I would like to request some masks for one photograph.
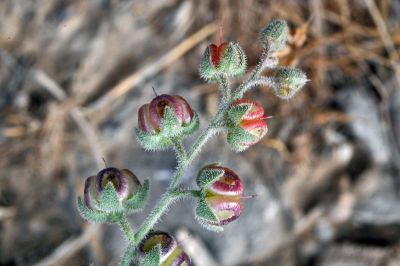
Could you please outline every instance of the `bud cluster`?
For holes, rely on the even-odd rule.
[[[305,73],[298,69],[285,67],[277,67],[278,59],[276,53],[285,47],[288,33],[287,23],[283,20],[275,20],[260,31],[259,38],[264,48],[260,62],[245,81],[235,90],[231,90],[229,78],[242,76],[246,69],[246,57],[242,48],[237,43],[220,41],[219,45],[211,44],[207,47],[201,59],[199,70],[201,77],[208,81],[220,83],[221,96],[218,111],[190,149],[186,150],[183,140],[184,137],[194,134],[199,127],[199,117],[184,98],[178,95],[157,95],[148,103],[142,105],[138,110],[138,126],[135,130],[139,144],[147,150],[162,150],[173,148],[177,154],[177,168],[168,188],[162,198],[135,233],[130,227],[126,217],[144,208],[149,192],[149,184],[147,180],[142,183],[129,169],[106,168],[85,180],[83,199],[78,198],[78,208],[82,217],[93,223],[119,223],[129,242],[128,247],[119,265],[130,265],[131,261],[143,266],[188,266],[192,264],[190,258],[178,245],[176,241],[170,234],[160,231],[154,231],[153,227],[173,201],[183,197],[191,196],[196,198],[195,217],[198,222],[207,229],[215,231],[223,231],[224,226],[238,219],[243,211],[243,187],[242,180],[233,170],[217,164],[207,165],[200,170],[196,178],[197,189],[184,189],[179,187],[183,174],[211,136],[223,130],[227,133],[227,144],[236,152],[241,152],[260,141],[268,132],[267,120],[271,116],[266,116],[262,105],[254,100],[243,98],[246,91],[258,85],[267,85],[273,89],[277,97],[284,99],[290,99],[308,82]],[[272,76],[262,76],[265,69],[269,69]]]
[[[100,171],[97,175],[88,177],[85,182],[83,202],[79,197],[78,202],[78,207],[82,217],[94,223],[103,222],[115,222],[121,214],[130,214],[142,209],[147,199],[149,186],[147,179],[144,184],[141,184],[138,178],[128,169],[107,168]]]

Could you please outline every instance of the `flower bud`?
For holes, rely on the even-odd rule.
[[[234,43],[228,43],[224,42],[218,46],[214,44],[209,45],[206,49],[201,60],[199,71],[201,77],[208,81],[214,81],[218,79],[220,75],[233,77],[240,75],[244,73],[246,69],[246,57],[243,50],[238,44]]]
[[[288,28],[287,24],[285,20],[274,20],[264,28],[260,31],[259,36],[260,42],[265,45],[263,46],[268,46],[268,44],[273,51],[278,51],[284,48],[285,46],[286,41],[288,32]]]
[[[191,261],[187,254],[178,246],[176,241],[172,236],[165,232],[159,231],[151,231],[146,237],[139,245],[138,249],[140,258],[139,258],[143,263],[147,255],[155,248],[160,247],[159,254],[159,265],[178,266],[191,266]]]
[[[274,77],[276,84],[274,90],[276,95],[280,98],[285,99],[289,99],[294,96],[294,94],[302,88],[308,80],[305,73],[299,69],[293,68],[279,68],[275,73]]]
[[[121,202],[132,196],[136,192],[140,186],[140,182],[136,176],[132,172],[127,169],[107,168],[102,170],[95,176],[88,177],[85,182],[84,193],[84,203],[87,208],[95,209],[98,206],[96,206],[108,184],[111,184],[115,191],[119,201]]]
[[[258,103],[254,101],[247,99],[241,99],[234,102],[230,107],[228,114],[228,121],[227,140],[232,149],[238,152],[242,151],[261,140],[265,135],[268,131],[266,119],[264,115],[264,110],[262,106]]]
[[[210,165],[205,167],[200,171],[196,181],[202,189],[203,197],[199,202],[196,212],[196,216],[200,223],[211,230],[223,230],[220,226],[225,225],[235,220],[240,216],[243,207],[242,202],[243,187],[240,178],[231,170],[225,167],[214,165]]]
[[[185,99],[178,95],[169,95],[163,94],[154,98],[149,104],[145,104],[140,107],[138,113],[138,123],[139,127],[136,131],[139,142],[147,149],[152,150],[156,150],[168,148],[170,145],[169,137],[184,134],[186,135],[191,134],[199,127],[199,119],[196,113],[191,108]]]

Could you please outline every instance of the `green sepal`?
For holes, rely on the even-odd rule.
[[[160,265],[161,253],[161,246],[162,245],[158,244],[149,251],[144,257],[141,261],[139,265],[142,266],[158,266]]]
[[[123,210],[116,190],[111,182],[108,182],[107,184],[101,193],[99,200],[97,205],[99,209],[107,213],[113,213],[120,212]]]
[[[243,145],[243,143],[251,143],[257,140],[257,137],[246,131],[241,127],[238,126],[234,127],[228,128],[227,135],[227,141],[232,150],[236,152],[241,152],[247,149],[249,145]]]
[[[212,211],[207,204],[206,200],[203,198],[202,198],[198,200],[198,204],[196,208],[196,218],[200,219],[213,223],[217,223],[219,222],[218,219]]]
[[[193,117],[190,123],[184,127],[182,133],[185,135],[190,135],[194,133],[199,127],[200,122],[199,117],[197,113],[193,111]]]
[[[221,226],[215,224],[219,222],[218,219],[212,211],[207,204],[205,199],[203,198],[202,198],[198,200],[198,204],[195,211],[195,217],[198,222],[204,227],[209,230],[219,232],[224,230]]]
[[[119,266],[129,266],[131,262],[135,262],[136,258],[136,246],[132,243],[130,243],[127,248],[122,257],[119,263]]]
[[[127,215],[134,213],[141,210],[144,206],[147,201],[149,192],[149,181],[145,180],[143,184],[139,186],[138,190],[130,197],[123,202],[123,206]]]
[[[210,51],[211,50],[207,47],[201,59],[199,67],[199,71],[200,77],[206,80],[207,81],[216,81],[216,77],[220,74],[219,73],[216,68],[212,65],[210,58],[211,58]]]
[[[224,170],[222,169],[209,169],[206,167],[204,167],[204,168],[200,170],[196,178],[196,182],[197,184],[200,189],[204,189],[208,187],[213,181],[223,176],[224,174]]]
[[[164,109],[164,114],[162,119],[161,132],[160,132],[162,135],[170,137],[173,136],[181,135],[182,133],[182,126],[181,126],[175,113],[171,107],[167,105]]]
[[[108,222],[108,214],[100,210],[96,210],[86,207],[83,203],[81,198],[79,197],[78,196],[77,204],[79,212],[82,218],[92,223],[103,223]]]
[[[245,54],[241,47],[237,44],[231,42],[224,53],[219,67],[218,68],[218,73],[226,75],[232,77],[240,75],[242,75],[245,71],[247,67],[247,59]]]
[[[227,113],[227,121],[228,127],[234,127],[239,125],[241,121],[243,116],[250,110],[251,106],[252,105],[246,104],[240,104],[229,109]]]
[[[136,128],[135,131],[137,139],[140,145],[145,149],[149,151],[164,150],[170,148],[172,144],[169,138],[164,136],[159,133],[151,134],[145,132],[138,128]]]

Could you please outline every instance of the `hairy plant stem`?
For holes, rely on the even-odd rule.
[[[234,101],[242,98],[244,94],[247,90],[253,86],[257,85],[261,85],[259,84],[252,84],[261,74],[265,69],[272,68],[276,66],[277,61],[276,57],[272,56],[271,46],[267,46],[264,50],[263,55],[262,55],[259,63],[258,63],[250,74],[247,80],[240,85],[233,93],[233,94],[231,98],[233,102]],[[270,85],[272,84],[267,84]]]
[[[121,214],[119,218],[119,223],[123,232],[124,232],[128,239],[129,243],[131,243],[135,242],[135,235],[133,231],[128,222],[125,214]]]

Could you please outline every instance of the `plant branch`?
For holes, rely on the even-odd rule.
[[[186,150],[182,142],[182,139],[177,137],[173,137],[172,139],[171,137],[171,142],[173,143],[173,147],[177,155],[178,159],[179,162],[183,162],[187,160],[187,155]]]
[[[238,99],[242,98],[244,93],[249,89],[256,85],[249,86],[252,82],[256,80],[256,78],[260,76],[262,72],[266,69],[275,67],[277,65],[278,61],[276,57],[272,55],[271,45],[267,45],[259,62],[250,74],[247,80],[240,85],[235,91],[232,97],[232,101],[238,100]],[[255,84],[258,85],[260,84]]]
[[[127,220],[126,216],[123,213],[119,218],[119,223],[123,232],[124,232],[128,239],[129,243],[133,243],[135,240],[135,235]]]
[[[224,102],[224,103],[230,100],[231,95],[231,91],[227,77],[223,75],[220,75],[217,80],[218,84],[219,84],[220,90],[222,97],[222,102]]]
[[[261,77],[261,78],[250,81],[251,82],[244,83],[244,85],[240,87],[240,90],[239,90],[235,93],[235,97],[239,99],[243,97],[244,93],[245,93],[252,88],[256,86],[262,85],[274,88],[277,86],[276,83],[273,78],[269,77]]]

